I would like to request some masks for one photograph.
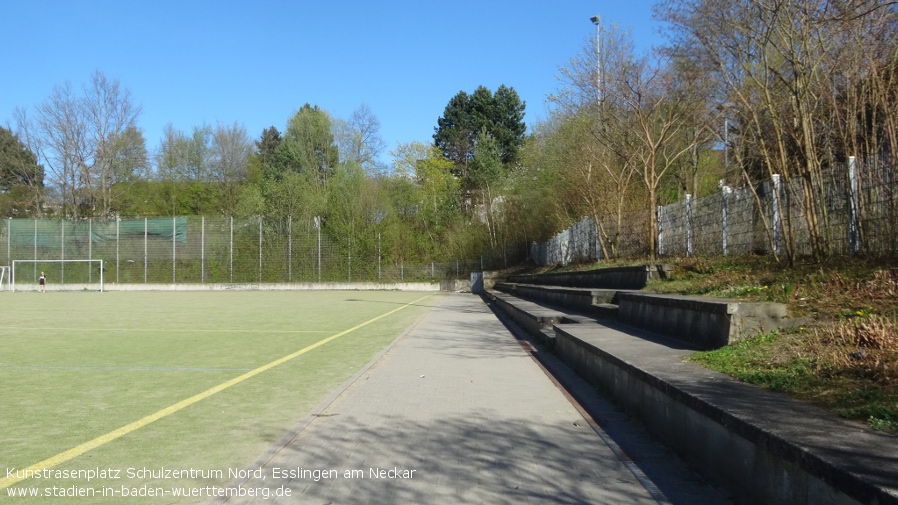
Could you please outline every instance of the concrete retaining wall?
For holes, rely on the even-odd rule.
[[[685,356],[700,348],[714,348],[751,335],[800,322],[786,318],[786,305],[635,292],[614,291],[620,313],[618,319],[598,321],[578,314],[593,297],[591,289],[512,284],[495,285],[506,293],[487,292],[500,308],[530,334],[548,344],[556,355],[597,388],[607,391],[631,415],[641,420],[651,431],[716,484],[727,489],[738,503],[753,504],[845,505],[849,504],[898,505],[898,437],[879,433],[812,406],[733,379],[682,360]],[[545,325],[553,323],[551,337],[546,335]]]
[[[503,283],[496,283],[495,289],[526,299],[546,302],[552,304],[568,307],[574,307],[582,310],[587,309],[594,303],[594,298],[592,293],[588,290],[582,289],[556,288]]]
[[[759,389],[677,359],[685,351],[666,348],[637,338],[627,339],[607,328],[591,334],[581,325],[555,325],[555,353],[589,382],[612,395],[625,410],[642,421],[668,445],[714,481],[729,490],[738,502],[749,504],[804,505],[897,504],[895,438],[879,434],[840,420],[823,411]]]
[[[616,316],[619,321],[628,325],[694,344],[703,349],[715,349],[744,338],[798,323],[787,318],[787,306],[777,303],[758,303],[678,295],[663,295],[636,291],[559,287],[540,285],[529,285],[499,282],[495,284],[495,289],[522,298],[604,317]],[[610,311],[608,303],[617,303],[617,311]]]
[[[788,324],[787,308],[784,304],[743,302],[721,299],[645,293],[622,293],[618,293],[619,321],[632,326],[689,342],[706,349],[715,349],[744,338],[769,332]]]
[[[672,271],[673,267],[668,265],[642,265],[638,266],[615,267],[579,272],[570,272],[529,275],[508,276],[508,282],[526,284],[587,288],[595,288],[625,290],[638,290],[644,288],[649,280],[664,278]]]

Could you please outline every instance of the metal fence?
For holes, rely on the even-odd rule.
[[[21,219],[7,219],[0,222],[0,264],[12,265],[14,260],[34,260],[47,262],[32,264],[16,274],[17,282],[36,283],[40,270],[47,271],[48,278],[55,283],[65,282],[65,267],[71,280],[75,275],[75,267],[55,261],[74,259],[103,259],[105,283],[139,284],[144,283],[226,283],[241,284],[264,283],[372,282],[435,281],[452,277],[468,277],[471,272],[497,268],[522,260],[526,254],[526,247],[522,246],[495,254],[484,254],[479,257],[453,260],[409,262],[389,252],[397,249],[378,233],[368,237],[334,237],[324,225],[318,228],[316,219],[300,222],[292,220],[240,219],[226,217],[175,217],[171,218],[144,218],[113,221],[80,221]]]
[[[719,192],[699,198],[688,195],[683,200],[657,208],[658,228],[657,243],[659,256],[783,254],[791,250],[795,256],[811,255],[816,251],[829,255],[851,255],[861,253],[885,255],[898,253],[898,203],[895,198],[896,176],[890,163],[870,159],[865,164],[851,157],[848,163],[835,166],[823,173],[819,180],[797,178],[786,183],[776,176],[751,188],[721,187]],[[566,264],[602,260],[594,218],[586,218],[546,242],[530,244],[530,255],[539,265]],[[629,230],[620,232],[621,244],[615,256],[622,258],[645,256],[649,251],[647,213],[630,213],[622,218]]]

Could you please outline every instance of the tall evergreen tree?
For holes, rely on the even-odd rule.
[[[525,102],[521,101],[516,91],[512,88],[501,85],[495,93],[481,85],[471,94],[461,91],[450,100],[438,122],[433,138],[437,147],[456,165],[456,175],[466,181],[469,164],[474,155],[478,136],[483,133],[488,133],[496,142],[502,163],[508,164],[514,161],[519,149],[523,144],[526,127],[524,120]]]
[[[37,156],[21,142],[17,135],[8,129],[0,127],[0,214],[4,217],[21,217],[34,216],[40,214],[40,200],[44,183],[44,168],[37,164]]]

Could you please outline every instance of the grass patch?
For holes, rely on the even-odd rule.
[[[690,357],[692,361],[750,383],[783,393],[883,431],[898,433],[898,263],[892,259],[862,258],[834,258],[821,263],[805,261],[788,268],[765,257],[742,257],[738,258],[693,258],[674,261],[675,270],[669,279],[652,282],[646,289],[658,292],[722,297],[738,300],[785,303],[792,316],[807,318],[808,324],[798,329],[756,336],[713,351],[697,353]]]
[[[727,374],[746,382],[763,385],[771,390],[788,391],[809,380],[813,375],[808,359],[785,360],[779,359],[781,355],[779,351],[783,344],[778,333],[774,332],[741,341],[717,350],[694,353],[689,360]]]

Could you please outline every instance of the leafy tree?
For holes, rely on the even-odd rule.
[[[282,140],[281,134],[276,127],[272,126],[263,130],[260,140],[256,141],[255,144],[257,151],[259,157],[263,163],[268,163],[273,160],[276,151]]]
[[[527,125],[523,122],[525,106],[514,89],[501,85],[495,94],[481,85],[470,95],[463,91],[451,98],[438,122],[433,138],[437,147],[456,165],[456,175],[462,178],[466,186],[470,185],[467,172],[476,147],[478,135],[489,132],[491,138],[496,142],[501,162],[508,164],[514,160],[523,142]]]
[[[230,216],[236,212],[241,193],[249,171],[249,159],[252,143],[243,127],[236,123],[229,126],[218,125],[214,128],[208,125],[196,126],[190,136],[168,125],[164,131],[164,136],[157,154],[156,167],[156,179],[159,183],[162,208],[167,208],[170,215],[217,213]]]
[[[456,166],[455,175],[461,178],[466,178],[469,159],[473,155],[474,142],[479,128],[474,124],[473,109],[469,95],[461,90],[457,95],[451,98],[445,109],[442,117],[438,118],[438,124],[434,138],[436,147],[440,149],[449,160],[453,161]]]
[[[427,249],[432,252],[438,251],[446,239],[446,235],[454,222],[460,217],[460,182],[452,173],[454,165],[434,146],[416,142],[398,146],[392,153],[395,161],[395,165],[392,176],[389,180],[390,188],[405,187],[405,183],[412,183],[418,187],[415,204],[416,214],[415,224],[425,236],[429,244]],[[394,181],[404,181],[402,185]],[[407,195],[412,192],[404,191]]]
[[[326,196],[323,186],[319,184],[317,174],[312,173],[286,172],[278,179],[267,177],[261,183],[261,193],[265,201],[264,215],[279,219],[307,219],[325,214]]]
[[[36,216],[40,214],[40,206],[44,175],[43,167],[37,164],[37,156],[10,130],[0,126],[0,215],[8,217],[19,217]]]
[[[470,178],[472,182],[478,189],[482,211],[482,220],[487,227],[491,246],[494,250],[499,244],[499,233],[496,212],[501,208],[501,204],[496,201],[500,199],[496,188],[502,181],[504,177],[504,165],[502,164],[499,143],[490,135],[486,132],[481,132],[476,139],[476,149],[471,163]]]
[[[237,122],[229,126],[219,125],[214,129],[211,140],[209,163],[211,175],[219,190],[219,211],[224,215],[233,215],[243,186],[247,179],[249,168],[249,159],[252,143],[244,127]]]
[[[520,153],[520,166],[516,171],[512,180],[511,196],[517,201],[523,218],[518,221],[518,227],[529,240],[544,241],[581,218],[583,213],[574,208],[580,202],[566,193],[566,180],[562,171],[572,164],[563,143],[558,141],[558,130],[563,123],[556,113],[547,120],[533,125],[533,133],[528,139]]]
[[[501,85],[493,95],[491,104],[492,108],[491,120],[486,129],[496,141],[499,148],[499,153],[502,163],[509,164],[516,160],[518,152],[523,144],[526,132],[526,125],[524,121],[525,104],[514,89]]]
[[[158,212],[164,215],[176,215],[189,214],[196,210],[197,201],[191,202],[197,195],[199,187],[204,182],[202,178],[203,167],[201,158],[205,150],[206,126],[195,128],[192,137],[168,124],[165,128],[156,159],[157,203]],[[202,142],[202,146],[196,146],[197,139]]]
[[[145,140],[141,131],[135,127],[129,127],[119,136],[113,137],[110,141],[114,154],[110,161],[110,171],[111,211],[120,214],[124,211],[133,207],[133,201],[132,189],[137,183],[148,180],[150,171],[149,160]]]
[[[209,125],[205,124],[201,126],[195,126],[187,144],[186,170],[185,174],[188,180],[197,181],[208,181],[212,180],[212,170],[210,164],[211,153],[212,129]]]
[[[254,155],[256,160],[258,160],[259,166],[262,176],[272,178],[277,178],[284,173],[284,161],[280,159],[281,155],[280,145],[283,141],[283,137],[276,127],[272,126],[264,129],[260,139],[255,141],[256,150]]]
[[[501,180],[505,171],[505,166],[502,161],[502,155],[499,141],[490,133],[484,131],[478,134],[476,141],[476,146],[470,166],[470,171],[469,176],[472,182],[479,187],[484,188],[488,188]]]
[[[339,152],[334,140],[334,136],[331,130],[331,120],[329,115],[317,106],[305,104],[290,120],[282,141],[277,149],[277,159],[272,173],[277,177],[284,172],[290,171],[312,173],[316,174],[319,183],[324,183],[333,173],[339,161]]]

